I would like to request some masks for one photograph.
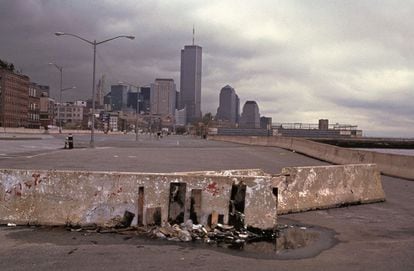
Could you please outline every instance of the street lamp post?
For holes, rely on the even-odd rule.
[[[49,63],[49,65],[53,65],[59,70],[60,74],[60,88],[59,103],[57,117],[58,115],[59,125],[59,133],[62,133],[62,120],[60,116],[60,108],[62,105],[62,92],[66,90],[73,89],[77,88],[74,86],[67,88],[63,88],[63,67],[58,65],[55,63]]]
[[[97,42],[96,40],[91,41],[77,35],[68,33],[60,32],[55,32],[56,37],[57,36],[61,36],[65,35],[74,37],[83,41],[93,46],[93,70],[92,97],[91,128],[91,132],[90,147],[93,148],[94,146],[94,128],[95,122],[94,124],[95,112],[95,80],[96,60],[96,46],[103,43],[119,38],[127,38],[132,40],[136,37],[132,36],[123,35],[117,36],[112,38]]]
[[[136,120],[135,127],[136,139],[134,140],[138,141],[138,122],[139,108],[139,104],[140,98],[139,100],[140,92],[139,87],[137,87],[137,98],[136,115]]]

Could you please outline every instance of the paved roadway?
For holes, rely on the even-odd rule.
[[[0,140],[0,168],[48,169],[91,170],[101,171],[106,170],[133,172],[164,172],[210,170],[249,168],[261,168],[270,173],[278,173],[283,167],[292,166],[319,165],[326,163],[278,148],[258,147],[252,147],[235,144],[198,139],[193,137],[177,136],[167,136],[159,140],[148,135],[140,135],[139,140],[135,142],[135,135],[97,135],[94,149],[88,148],[90,139],[89,135],[74,135],[75,148],[71,150],[63,149],[64,135],[53,138],[48,138],[41,140]]]
[[[119,235],[82,234],[50,229],[12,228],[0,227],[0,270],[216,270],[414,270],[414,182],[388,177],[382,177],[383,184],[387,199],[384,203],[372,204],[286,215],[281,217],[281,221],[319,226],[336,231],[335,239],[331,248],[310,256],[296,255],[292,251],[292,259],[272,259],[271,254],[248,254],[243,252],[212,249],[201,246],[174,244],[167,244]],[[140,135],[140,142],[135,142],[133,135],[117,136],[108,136],[98,135],[95,149],[82,148],[88,145],[88,136],[75,136],[75,146],[80,147],[73,150],[62,150],[62,137],[49,137],[39,140],[0,141],[0,168],[29,168],[136,171],[157,172],[224,169],[235,168],[261,168],[268,172],[277,173],[284,166],[318,165],[326,163],[278,148],[256,147],[171,136],[158,140]]]

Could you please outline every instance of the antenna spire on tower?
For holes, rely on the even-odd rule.
[[[194,25],[193,23],[193,32],[192,41],[192,45],[194,45],[195,34],[195,30]]]

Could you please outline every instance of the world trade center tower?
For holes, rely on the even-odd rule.
[[[194,121],[201,119],[201,86],[202,64],[202,47],[192,44],[194,45],[186,45],[181,51],[181,72],[180,77],[181,99],[181,108],[186,108],[186,122],[191,123]]]

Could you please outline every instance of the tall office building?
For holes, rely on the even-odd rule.
[[[193,40],[193,45],[186,45],[181,51],[181,72],[180,76],[181,100],[181,108],[186,108],[186,114],[187,124],[202,118],[201,109],[201,86],[202,64],[202,47],[195,45]]]
[[[260,117],[259,108],[256,102],[254,101],[246,101],[246,102],[243,107],[243,111],[240,120],[240,128],[260,128]]]
[[[220,121],[227,121],[232,125],[236,125],[234,124],[238,123],[239,117],[239,99],[235,91],[231,86],[227,85],[221,89],[220,94],[219,102],[219,106],[217,110],[216,119]]]
[[[128,90],[128,86],[120,84],[116,85],[112,85],[111,88],[111,106],[113,111],[120,111],[127,108],[127,100]]]
[[[127,108],[130,110],[128,111],[132,110],[135,112],[137,112],[137,110],[141,111],[141,109],[139,107],[139,100],[141,100],[140,89],[140,87],[136,86],[131,86],[130,84],[129,89],[127,95]]]
[[[127,97],[127,105],[128,109],[135,111],[137,111],[139,104],[138,100],[140,100],[139,90],[131,90],[131,88],[128,92]]]
[[[173,79],[156,79],[154,83],[151,86],[151,94],[150,98],[151,104],[151,113],[163,116],[174,116],[175,112],[176,102],[176,87]]]
[[[96,87],[96,105],[99,107],[103,107],[104,105],[104,97],[105,79],[105,75],[101,75],[103,76],[100,78]]]
[[[104,96],[104,110],[107,111],[112,111],[111,93],[112,92],[110,92],[105,95]]]
[[[240,100],[237,94],[236,96],[236,113],[237,111],[236,119],[236,123],[239,124],[240,122]]]
[[[146,114],[150,113],[150,98],[151,88],[150,86],[140,87],[141,95],[139,105],[139,109],[142,113]]]

